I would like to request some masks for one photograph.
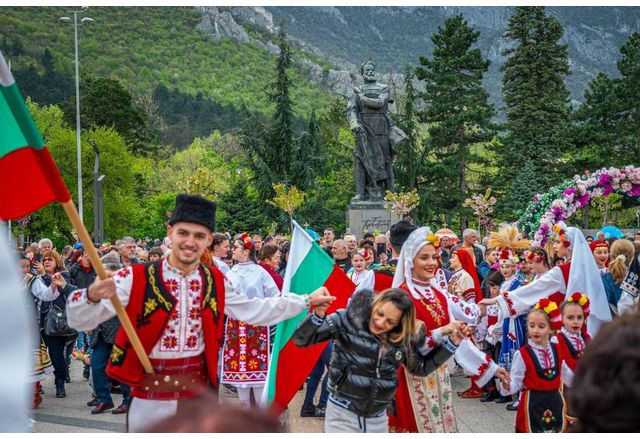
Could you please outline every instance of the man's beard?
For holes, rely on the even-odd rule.
[[[377,80],[376,79],[375,73],[369,75],[365,73],[364,75],[363,73],[363,79],[368,82],[372,82]]]

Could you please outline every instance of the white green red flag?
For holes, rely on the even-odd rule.
[[[17,219],[38,209],[54,201],[65,202],[70,201],[70,194],[50,154],[38,129],[35,124],[5,60],[0,51],[0,220],[10,220]]]
[[[355,290],[355,285],[327,254],[297,223],[293,221],[293,233],[288,261],[282,290],[297,294],[307,294],[324,285],[336,299],[329,308],[328,313],[346,307],[349,298]],[[304,348],[296,347],[291,338],[299,323],[308,314],[304,312],[299,315],[277,325],[274,344],[269,367],[265,396],[267,404],[277,413],[286,408],[314,367],[327,343],[323,343]]]

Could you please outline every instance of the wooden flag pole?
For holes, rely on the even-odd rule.
[[[62,203],[65,211],[77,233],[79,238],[87,252],[94,269],[100,279],[107,279],[108,275],[102,263],[95,247],[88,233],[84,224],[81,220],[73,201],[69,200],[68,202]],[[147,374],[153,374],[154,370],[137,334],[124,308],[117,295],[115,295],[110,299],[116,311],[118,317],[144,369]]]

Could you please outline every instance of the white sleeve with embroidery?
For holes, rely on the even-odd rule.
[[[75,291],[68,296],[66,308],[68,323],[71,327],[79,331],[87,331],[95,329],[98,325],[116,315],[115,309],[112,303],[109,299],[103,299],[96,303],[89,301],[87,295],[87,289],[81,289]],[[116,288],[116,292],[123,306],[126,307],[128,303],[133,282],[133,276],[131,267],[127,267],[119,270],[113,276]]]
[[[40,277],[38,277],[32,282],[31,287],[31,293],[37,298],[43,301],[52,301],[58,298],[60,294],[58,290],[53,288],[53,283],[51,286],[47,287]]]
[[[510,374],[509,390],[505,389],[500,381],[496,380],[497,385],[498,389],[502,395],[506,396],[516,394],[522,388],[525,374],[526,372],[526,366],[519,350],[514,353]]]
[[[293,317],[310,308],[308,296],[292,294],[283,292],[281,296],[264,298],[250,298],[236,291],[229,279],[225,277],[225,314],[235,319],[249,324],[266,326],[275,324]]]
[[[566,291],[566,286],[562,272],[559,267],[554,267],[538,279],[532,283],[518,288],[503,295],[498,296],[498,302],[501,312],[501,321],[503,316],[514,317],[525,313],[541,299],[553,294],[558,291]]]
[[[447,292],[442,292],[447,298],[449,310],[454,320],[458,320],[471,325],[476,325],[480,314],[480,309],[475,303],[467,302],[452,294]]]
[[[488,355],[482,352],[468,339],[464,339],[459,345],[454,355],[456,363],[462,367],[467,374],[471,375],[476,384],[481,387],[485,385],[496,373],[498,366]]]

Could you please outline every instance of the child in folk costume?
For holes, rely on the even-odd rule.
[[[370,284],[374,275],[372,271],[367,269],[367,259],[373,256],[369,251],[364,248],[358,248],[352,253],[351,260],[352,267],[346,273],[350,280],[357,286],[363,282],[366,284]]]
[[[405,290],[413,302],[416,310],[416,318],[424,322],[427,329],[427,344],[430,349],[447,343],[447,335],[457,320],[469,324],[475,324],[480,314],[478,305],[467,303],[439,288],[435,280],[439,265],[439,240],[427,226],[414,230],[402,247],[392,285]],[[425,378],[413,376],[404,369],[399,369],[399,381],[395,416],[390,416],[391,430],[403,432],[457,432],[456,419],[453,411],[451,381],[446,367],[441,367],[437,371]],[[467,339],[460,343],[455,355],[455,360],[467,373],[473,375],[478,385],[482,386],[494,375],[504,377],[506,371],[498,366]]]
[[[587,344],[592,339],[586,330],[586,320],[589,314],[589,299],[583,293],[577,292],[567,298],[567,300],[562,304],[561,311],[563,327],[556,335],[558,347],[561,350],[569,368],[574,372]],[[571,391],[571,387],[565,384],[563,387],[563,393],[564,397],[567,402],[567,420],[570,426],[574,424],[576,420],[572,410],[569,395]]]
[[[508,395],[521,391],[517,411],[515,431],[522,433],[551,432],[563,432],[566,428],[565,412],[566,408],[565,401],[560,390],[562,380],[570,383],[573,378],[573,372],[568,366],[564,351],[551,341],[552,331],[560,329],[562,322],[560,310],[554,302],[545,297],[528,313],[527,326],[529,339],[527,344],[518,350],[514,356],[508,386],[498,384],[501,394]]]
[[[608,272],[609,260],[609,245],[607,241],[603,240],[595,240],[590,243],[589,246],[592,252],[594,259],[599,270],[602,276],[603,275]]]
[[[267,377],[270,352],[269,333],[269,327],[253,325],[229,317],[226,324],[221,383],[231,385],[237,388],[241,405],[248,407],[252,390],[256,401],[260,401]],[[263,298],[276,296],[280,294],[278,287],[270,275],[263,268],[256,264],[255,257],[255,246],[247,232],[237,236],[232,247],[233,259],[238,262],[227,274],[227,278],[238,292],[250,298],[257,297]]]
[[[389,432],[387,410],[391,404],[398,385],[397,369],[403,365],[416,375],[423,376],[430,374],[449,359],[462,337],[460,324],[451,326],[452,343],[433,349],[426,349],[424,324],[416,322],[414,304],[402,289],[392,288],[377,294],[369,290],[361,290],[354,293],[347,307],[327,316],[325,307],[317,307],[300,323],[293,336],[294,344],[304,347],[331,339],[336,341],[329,368],[329,384],[330,394],[325,416],[325,433],[363,432]]]

